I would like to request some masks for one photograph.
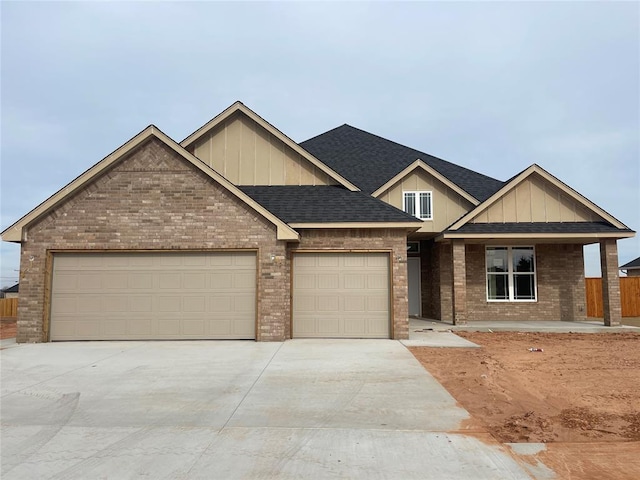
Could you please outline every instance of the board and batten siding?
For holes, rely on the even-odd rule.
[[[428,173],[422,170],[415,170],[379,196],[379,199],[398,208],[403,210],[403,191],[432,191],[432,220],[424,221],[423,225],[417,232],[438,232],[442,231],[473,208],[472,204],[446,185]]]
[[[537,174],[533,174],[493,203],[485,210],[472,219],[470,223],[535,222],[589,222],[602,220],[596,214],[590,211],[577,201],[571,198],[554,185],[545,180]]]
[[[236,113],[223,122],[197,142],[194,147],[190,148],[195,156],[216,170],[235,185],[331,185],[337,182],[283,142],[266,131],[251,119],[240,113]]]

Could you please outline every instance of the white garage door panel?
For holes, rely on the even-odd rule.
[[[298,338],[311,337],[375,338],[390,338],[389,291],[389,254],[326,253],[325,254],[299,254],[294,257],[293,274],[293,336]]]
[[[55,254],[51,301],[51,340],[184,339],[254,339],[255,334],[256,262],[254,253],[221,253],[183,253],[119,254],[115,253],[67,254]]]

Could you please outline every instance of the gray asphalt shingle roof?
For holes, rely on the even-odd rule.
[[[8,287],[2,290],[2,292],[7,293],[19,293],[19,283],[9,287]]]
[[[361,192],[352,192],[340,186],[239,186],[241,190],[261,205],[286,223],[370,222],[416,222],[416,226],[420,225],[420,220],[386,203]]]
[[[416,150],[345,124],[327,132],[300,143],[303,148],[368,194],[373,192],[419,158],[420,159],[477,199],[483,201],[503,186],[503,182],[425,153]]]
[[[637,258],[621,266],[620,269],[633,269],[640,268],[640,257]]]
[[[448,230],[447,233],[508,233],[529,234],[552,233],[564,234],[569,233],[581,234],[600,233],[618,233],[622,231],[632,231],[628,229],[624,230],[620,229],[608,223],[602,222],[545,222],[523,223],[508,222],[506,223],[468,223],[456,230]]]

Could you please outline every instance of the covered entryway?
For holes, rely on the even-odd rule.
[[[390,338],[390,300],[389,253],[297,253],[293,259],[293,318],[292,335],[297,338],[314,337],[337,338]]]
[[[160,253],[88,253],[54,254],[50,312],[51,340],[203,339],[254,339],[256,316],[256,256],[254,252],[199,252],[183,253],[164,252]]]

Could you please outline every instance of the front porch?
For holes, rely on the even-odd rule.
[[[599,323],[587,321],[583,246],[594,241],[592,237],[567,239],[533,238],[521,238],[503,239],[471,239],[457,238],[438,241],[434,239],[411,241],[408,251],[408,299],[410,315],[422,318],[431,318],[450,326],[481,322],[513,322],[515,326],[531,322],[538,326],[543,322],[578,322],[590,327]],[[618,264],[617,241],[612,238],[599,239],[603,277],[604,326],[622,325]],[[491,263],[486,259],[491,252]]]
[[[625,325],[611,326],[604,326],[599,320],[573,321],[553,321],[539,320],[517,321],[470,321],[463,324],[455,325],[451,322],[442,321],[425,318],[409,317],[409,340],[418,340],[431,333],[471,331],[478,332],[498,332],[502,331],[521,332],[571,333],[593,333],[640,332],[640,326]]]

